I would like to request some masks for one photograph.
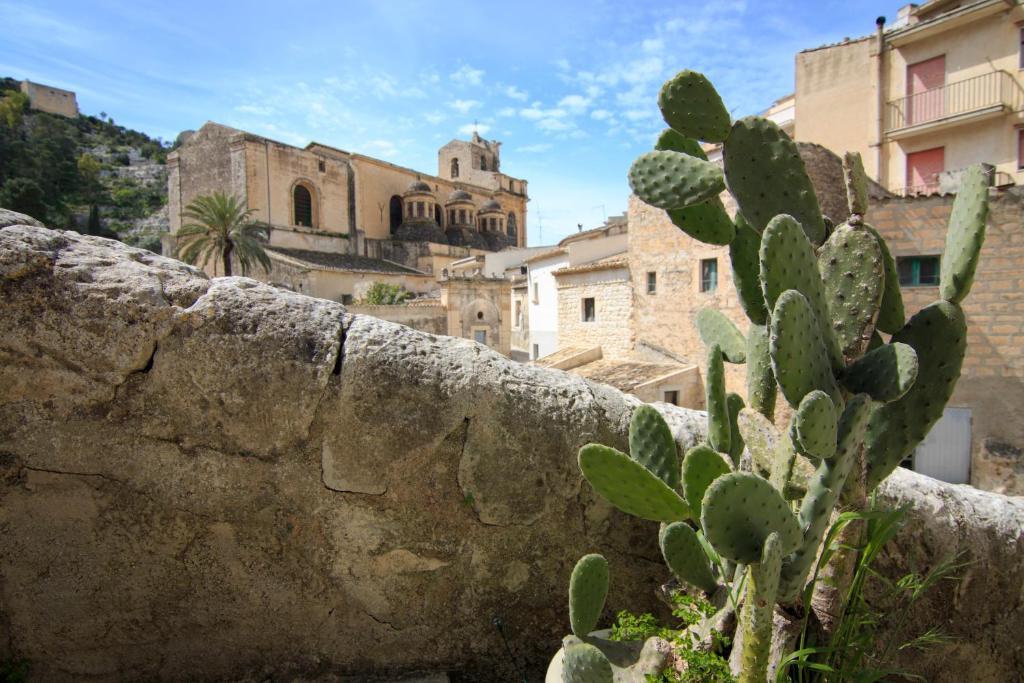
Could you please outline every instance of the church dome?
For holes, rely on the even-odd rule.
[[[406,192],[407,194],[422,193],[427,193],[429,194],[433,192],[429,184],[421,180],[418,180],[410,184]]]
[[[492,199],[484,203],[479,209],[479,213],[487,213],[502,212],[502,207],[496,200]]]
[[[455,190],[450,196],[448,200],[450,202],[471,202],[472,198],[470,194],[463,190]]]

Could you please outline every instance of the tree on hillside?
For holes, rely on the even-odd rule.
[[[26,178],[15,178],[9,180],[0,187],[0,207],[31,216],[45,222],[47,218],[48,208],[45,203],[43,190],[36,181]]]
[[[257,261],[268,272],[271,268],[271,263],[262,244],[270,237],[266,227],[251,220],[252,210],[246,210],[241,202],[234,196],[219,192],[211,194],[198,197],[188,205],[182,215],[187,222],[176,234],[178,241],[176,256],[187,263],[200,266],[212,259],[220,259],[226,276],[232,275],[232,257],[238,258],[244,276]]]

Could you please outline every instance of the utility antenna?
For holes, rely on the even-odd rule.
[[[538,207],[538,246],[543,245],[543,231],[542,214]]]
[[[591,207],[591,210],[595,209],[600,208],[602,212],[603,220],[607,220],[606,206],[603,204],[595,206]]]

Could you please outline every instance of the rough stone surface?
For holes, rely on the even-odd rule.
[[[37,680],[293,679],[346,681],[445,670],[459,680],[538,679],[568,629],[566,585],[575,560],[590,551],[604,554],[611,564],[611,589],[602,625],[619,609],[660,611],[654,589],[669,576],[656,547],[656,525],[628,519],[596,498],[576,471],[575,451],[589,440],[624,449],[634,398],[561,372],[516,364],[478,345],[348,313],[338,304],[291,294],[242,278],[208,280],[191,267],[107,240],[25,226],[0,227],[0,648],[0,659],[28,659]],[[914,660],[930,680],[1009,680],[992,676],[1021,669],[1021,502],[899,474],[884,488],[887,500],[913,502],[912,520],[886,570],[894,577],[961,547],[977,560],[966,580],[908,616],[911,625],[950,624],[964,637],[932,659]],[[659,404],[681,449],[703,440],[703,414]],[[512,659],[492,620],[500,617]]]

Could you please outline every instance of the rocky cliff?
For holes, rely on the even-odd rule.
[[[568,374],[514,363],[480,345],[349,314],[338,304],[297,295],[244,278],[209,279],[189,266],[108,240],[45,229],[9,211],[0,215],[0,657],[28,660],[38,680],[304,678],[446,670],[470,680],[517,680],[540,673],[567,628],[565,593],[571,565],[584,552],[602,551],[613,566],[609,609],[657,610],[652,589],[667,578],[650,526],[618,514],[581,485],[574,452],[589,440],[622,447],[635,399]],[[1021,668],[1024,503],[900,472],[882,488],[887,502],[911,505],[910,521],[884,562],[890,576],[927,568],[954,552],[973,562],[962,581],[938,587],[910,618],[908,628],[936,624],[954,637],[952,644],[906,662],[931,681],[1011,680]],[[661,405],[682,448],[702,439],[703,414]]]

